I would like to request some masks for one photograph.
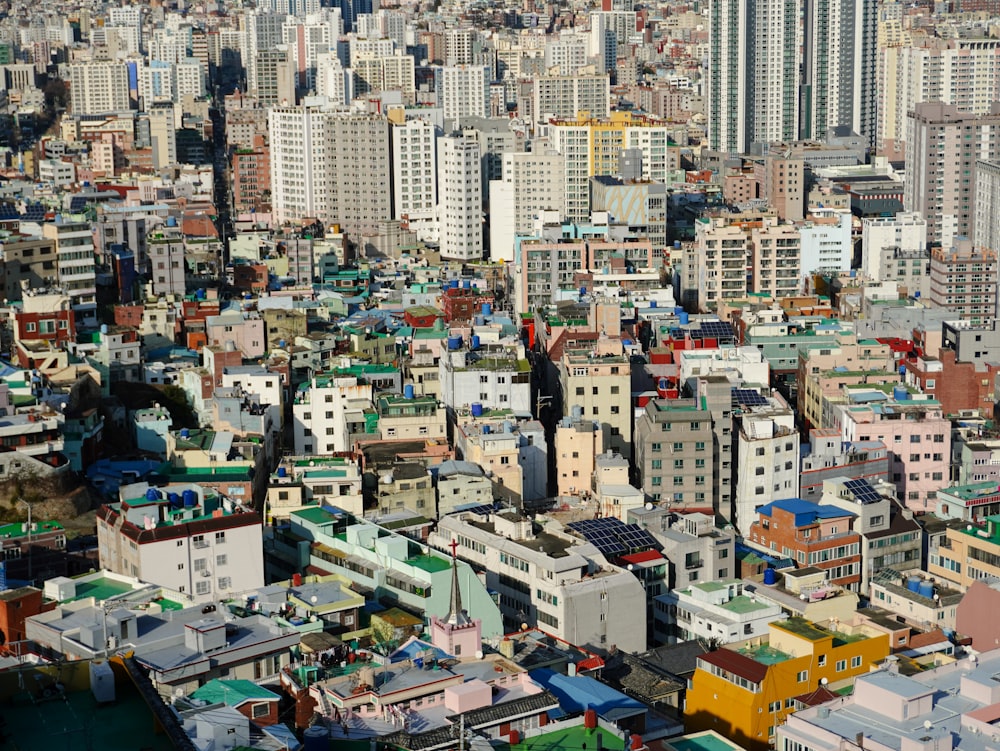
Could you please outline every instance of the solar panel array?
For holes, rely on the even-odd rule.
[[[743,406],[768,406],[768,400],[758,392],[752,389],[742,389],[734,388],[732,391],[732,404]]]
[[[845,488],[852,493],[857,500],[863,504],[867,504],[879,502],[882,498],[872,485],[865,480],[861,479],[851,479],[844,483]]]
[[[635,524],[626,524],[613,517],[578,521],[567,524],[567,528],[577,532],[606,556],[616,556],[652,548],[659,550],[663,548],[650,533]]]
[[[717,321],[705,321],[700,323],[699,336],[692,332],[692,337],[703,338],[714,338],[723,340],[728,339],[735,339],[735,333],[731,324],[727,322]]]
[[[69,210],[74,213],[83,211],[87,206],[90,199],[85,196],[72,196],[70,200],[70,205]]]

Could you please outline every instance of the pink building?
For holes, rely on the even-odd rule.
[[[227,342],[232,342],[245,358],[254,359],[262,357],[266,351],[266,343],[264,322],[256,311],[227,311],[217,316],[207,316],[206,321],[206,333],[209,344],[226,347]]]
[[[846,442],[880,440],[888,447],[890,454],[890,479],[896,486],[898,496],[905,506],[917,512],[929,512],[935,509],[937,491],[948,484],[951,441],[951,422],[943,416],[940,402],[927,398],[913,398],[907,394],[907,398],[857,404],[844,405],[841,409],[841,438]]]

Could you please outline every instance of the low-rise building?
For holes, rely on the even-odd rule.
[[[675,589],[654,599],[654,637],[656,642],[670,644],[693,639],[702,639],[721,644],[769,634],[768,624],[786,617],[780,606],[759,597],[756,592],[745,592],[743,583],[738,579],[694,583],[683,589]]]
[[[198,602],[211,602],[235,593],[262,586],[264,582],[261,517],[251,511],[205,488],[194,485],[167,486],[163,491],[140,483],[121,488],[121,501],[103,505],[97,513],[97,536],[101,566],[113,572],[136,577],[193,596]]]
[[[815,624],[800,618],[771,622],[769,635],[726,645],[715,651],[701,655],[686,698],[685,727],[689,732],[712,729],[721,719],[728,723],[726,736],[750,751],[766,749],[773,743],[778,729],[797,706],[796,699],[830,683],[844,685],[867,672],[886,658],[890,651],[888,635],[874,630],[870,626],[841,623]]]

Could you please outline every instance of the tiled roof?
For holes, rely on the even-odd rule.
[[[765,677],[769,667],[730,649],[718,649],[718,650],[704,654],[700,659],[754,683],[760,683]]]

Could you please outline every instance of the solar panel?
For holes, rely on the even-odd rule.
[[[700,328],[702,338],[732,339],[736,337],[731,324],[727,322],[719,321],[707,321],[702,323]]]
[[[609,556],[621,555],[636,550],[654,548],[663,549],[652,535],[635,524],[626,524],[616,517],[603,518],[577,521],[566,524],[567,528],[577,532],[596,547],[603,554]]]
[[[883,499],[873,486],[865,480],[861,479],[852,479],[844,483],[845,489],[852,493],[857,500],[863,504],[867,504],[879,502]]]
[[[758,392],[752,389],[740,389],[734,388],[732,391],[732,402],[734,405],[751,406],[767,406],[768,400]]]

